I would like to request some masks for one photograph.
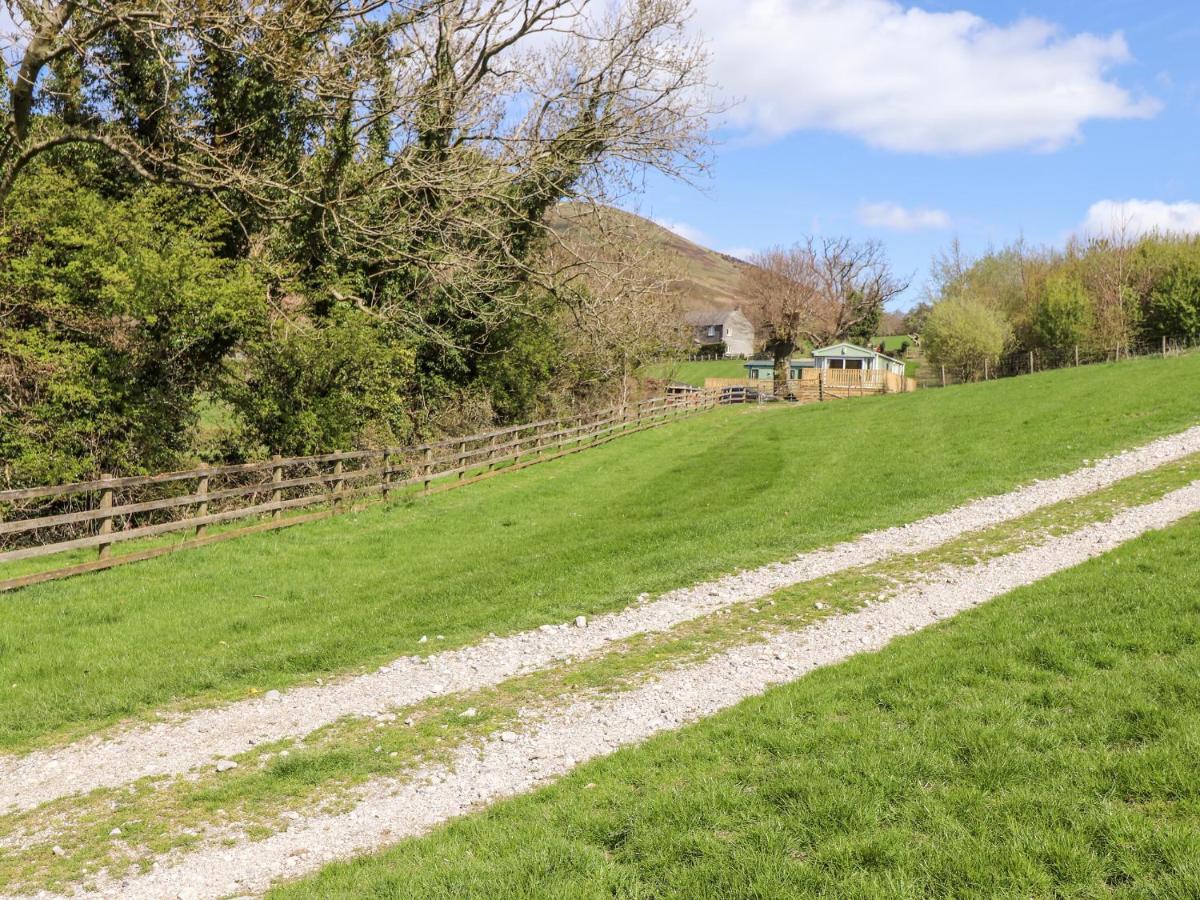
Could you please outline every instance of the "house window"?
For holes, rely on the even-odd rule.
[[[716,326],[709,326],[708,331],[708,336],[712,337],[716,335]]]

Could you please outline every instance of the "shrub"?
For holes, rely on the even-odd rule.
[[[972,379],[982,374],[986,363],[993,368],[1011,341],[1012,331],[1003,315],[977,302],[962,298],[951,298],[937,304],[927,318],[923,345],[931,361],[938,365],[944,365],[961,379]]]

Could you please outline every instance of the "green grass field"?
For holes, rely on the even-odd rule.
[[[280,888],[272,898],[599,897],[759,898],[828,897],[1149,897],[1182,898],[1200,893],[1200,522],[1194,519],[867,655],[818,672],[704,722],[586,765],[554,786],[490,809],[384,853],[327,868],[319,877]]]
[[[877,347],[881,342],[884,347],[884,352],[889,353],[893,353],[898,350],[906,342],[911,343],[911,338],[907,335],[890,335],[888,336],[879,336],[874,339],[873,347]]]
[[[656,364],[647,368],[644,373],[648,377],[658,378],[703,387],[707,378],[746,378],[747,374],[744,360],[729,359],[705,361],[682,361]]]
[[[1091,459],[1200,421],[1200,392],[1178,389],[1200,378],[1200,355],[1080,369],[951,389],[814,406],[725,409],[464,490],[259,536],[0,596],[0,748],[14,750],[70,736],[171,703],[210,702],[381,662],[404,653],[431,652],[499,633],[624,607],[640,592],[659,592],[948,508],[958,502],[1071,469]]]

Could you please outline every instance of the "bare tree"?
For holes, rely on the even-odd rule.
[[[512,315],[516,287],[556,283],[545,216],[563,196],[607,203],[637,189],[647,169],[689,179],[705,168],[709,100],[704,49],[685,29],[691,0],[291,0],[194,2],[190,0],[5,0],[19,31],[7,51],[18,59],[0,107],[0,201],[7,196],[28,164],[71,143],[103,148],[139,176],[212,191],[252,229],[264,223],[285,236],[251,242],[251,247],[286,246],[302,267],[315,271],[331,258],[360,267],[369,277],[341,288],[342,296],[362,307],[451,341],[455,323],[470,319],[484,333]]]
[[[788,248],[774,248],[756,255],[744,276],[748,310],[757,327],[767,334],[766,349],[773,354],[775,390],[781,394],[786,391],[789,358],[805,341],[817,347],[856,336],[859,331],[873,330],[880,320],[885,303],[906,289],[909,282],[898,279],[892,272],[881,244],[871,241],[858,243],[849,238],[811,239]]]
[[[560,257],[555,266],[561,275],[555,290],[566,316],[567,352],[588,385],[620,384],[620,404],[627,403],[636,370],[646,363],[676,354],[686,346],[689,336],[682,322],[682,300],[677,285],[680,274],[677,263],[644,241],[636,220],[611,209],[597,209],[579,204],[570,204],[557,211],[562,223],[563,240],[553,251]]]

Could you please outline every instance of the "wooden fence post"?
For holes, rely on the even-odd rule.
[[[1168,354],[1168,346],[1167,337],[1164,335],[1162,338],[1162,357],[1166,358]]]
[[[335,463],[334,472],[333,509],[335,513],[341,512],[343,508],[343,499],[341,495],[344,489],[344,478],[342,477],[344,470],[343,460],[339,459]]]
[[[391,454],[390,450],[384,449],[382,456],[381,491],[382,497],[385,503],[389,502],[390,497],[391,475]]]
[[[198,477],[197,495],[203,498],[207,498],[209,491],[209,474],[205,472]],[[202,499],[197,506],[197,517],[202,518],[208,515],[209,505],[207,499]],[[203,536],[207,528],[205,524],[196,525],[195,532],[195,536],[199,538]],[[201,469],[208,468],[203,463]]]
[[[113,503],[113,491],[111,487],[105,487],[100,491],[99,510],[111,510]],[[113,530],[113,520],[111,515],[103,517],[100,521],[99,535],[110,535]],[[111,552],[111,543],[100,543],[98,553],[98,559],[109,559]],[[106,473],[101,476],[102,481],[110,481],[113,475]]]
[[[1034,374],[1034,353],[1031,349],[1029,352],[1029,358],[1030,374]]]
[[[459,470],[457,477],[460,482],[465,479],[465,473],[464,469],[466,460],[466,441],[460,441],[458,448],[459,453],[456,466]]]
[[[1075,345],[1074,350],[1074,355],[1075,367],[1079,367],[1080,362],[1079,361],[1079,349],[1078,345]]]
[[[988,380],[989,375],[988,374],[988,360],[985,356],[984,361],[984,381]]]
[[[282,503],[282,488],[275,487],[272,491],[272,503],[277,507],[272,510],[272,521],[280,521],[282,517],[282,509],[278,508],[278,504]],[[283,481],[283,467],[280,462],[281,457],[278,453],[272,456],[273,465],[272,470],[272,483],[276,485]]]
[[[428,446],[424,448],[423,461],[423,467],[424,491],[428,492],[431,482],[432,460],[432,448]]]

